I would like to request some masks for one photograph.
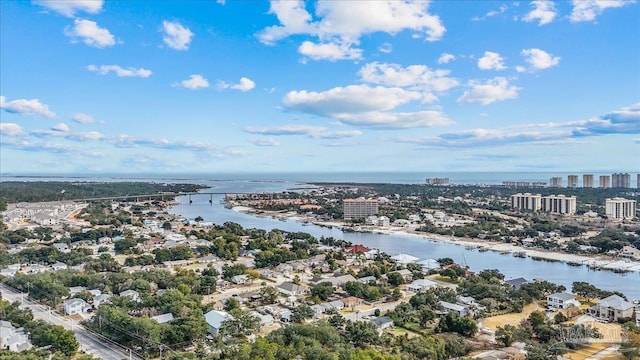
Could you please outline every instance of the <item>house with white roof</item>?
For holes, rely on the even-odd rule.
[[[19,352],[31,349],[32,345],[27,335],[22,328],[15,328],[9,321],[0,320],[0,350],[8,350],[14,352]]]
[[[439,307],[449,314],[449,312],[453,312],[461,316],[466,316],[469,314],[469,310],[466,306],[458,304],[455,304],[443,301],[439,301]]]
[[[415,280],[411,283],[407,285],[407,290],[414,292],[418,292],[426,290],[437,286],[437,283],[431,280],[427,279],[419,279]]]
[[[588,309],[588,313],[592,316],[601,321],[612,322],[616,322],[621,318],[632,318],[634,314],[634,304],[625,300],[618,295],[615,294],[600,300],[593,306]]]
[[[398,264],[405,265],[411,263],[413,263],[419,260],[419,258],[406,254],[397,254],[399,255],[392,256],[391,259],[392,260]]]
[[[164,313],[166,314],[157,315],[150,318],[160,324],[168,323],[174,320],[174,317],[172,313]]]
[[[231,319],[231,315],[223,311],[211,310],[204,315],[205,319],[208,325],[208,332],[213,335],[218,335],[219,331],[224,323],[230,319]]]
[[[130,298],[134,301],[138,302],[142,299],[140,299],[140,295],[137,291],[133,290],[125,290],[118,295],[122,297],[128,297]]]
[[[85,310],[86,309],[90,308],[89,304],[86,303],[83,299],[77,298],[72,298],[74,299],[69,299],[63,302],[64,306],[65,312],[67,315],[71,315],[82,314]]]
[[[309,290],[306,286],[302,285],[300,285],[290,282],[285,282],[280,285],[277,288],[278,291],[288,296],[296,296],[306,294]]]

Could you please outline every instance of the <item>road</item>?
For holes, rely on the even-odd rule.
[[[106,339],[101,338],[95,335],[73,320],[66,319],[51,311],[49,307],[30,300],[25,295],[23,300],[22,294],[0,283],[0,292],[5,300],[12,302],[22,302],[22,308],[27,308],[31,309],[35,319],[43,320],[51,324],[58,325],[73,331],[77,340],[80,344],[80,350],[90,354],[100,359],[109,360],[116,360],[129,359],[142,360],[142,358],[134,354],[129,355],[121,346]]]

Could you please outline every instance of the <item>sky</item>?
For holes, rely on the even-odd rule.
[[[522,1],[385,1],[381,0],[163,1],[37,0],[29,1],[0,1],[0,174],[294,172],[401,171],[640,171],[640,3],[626,0]]]

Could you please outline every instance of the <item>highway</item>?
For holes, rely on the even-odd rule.
[[[22,297],[21,293],[14,290],[0,283],[0,292],[5,300],[12,302],[22,302],[22,308],[27,308],[31,309],[35,319],[43,320],[51,324],[58,325],[73,331],[77,340],[80,344],[80,350],[90,354],[100,359],[109,360],[115,360],[130,359],[141,360],[143,359],[135,354],[131,354],[120,345],[107,339],[94,334],[75,321],[60,316],[56,313],[51,311],[49,307],[30,300],[26,295]]]

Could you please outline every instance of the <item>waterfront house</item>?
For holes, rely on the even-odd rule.
[[[519,290],[521,287],[523,285],[529,282],[526,279],[522,278],[515,278],[517,279],[513,279],[505,281],[505,283],[512,286],[514,290]]]
[[[440,263],[436,262],[438,261],[434,259],[426,259],[424,260],[418,261],[417,263],[423,267],[421,268],[428,270],[435,269],[439,269],[440,267]]]
[[[625,300],[618,295],[615,294],[600,300],[593,306],[589,308],[588,313],[598,320],[608,322],[616,322],[621,318],[632,318],[634,313],[634,304]]]
[[[63,302],[65,313],[68,315],[72,315],[81,314],[85,311],[84,310],[89,308],[90,306],[82,299],[76,298],[72,298],[74,299],[69,299]]]
[[[419,258],[406,254],[399,254],[397,255],[391,257],[391,258],[396,264],[401,265],[406,265],[410,263],[413,263],[419,260]]]
[[[575,295],[568,293],[564,292],[562,293],[555,293],[547,296],[547,306],[560,309],[564,309],[569,308],[575,306],[577,307],[581,305],[576,299]]]

